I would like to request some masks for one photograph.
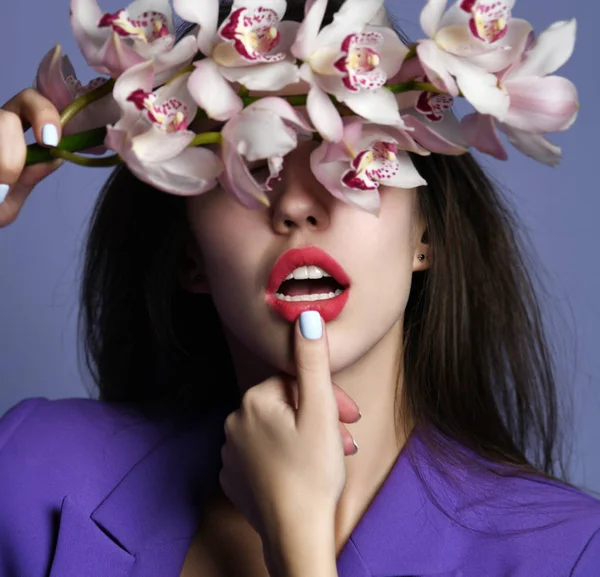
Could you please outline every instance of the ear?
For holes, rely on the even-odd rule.
[[[199,250],[195,242],[191,240],[186,244],[186,249],[178,271],[178,278],[181,288],[193,294],[209,294],[210,292],[205,272],[203,260]]]
[[[432,261],[432,251],[429,242],[427,229],[421,233],[420,240],[416,245],[413,260],[413,272],[419,272],[427,270],[431,267]]]

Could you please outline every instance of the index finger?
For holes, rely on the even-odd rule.
[[[35,136],[36,141],[40,144],[46,146],[56,146],[60,140],[62,131],[61,126],[60,115],[53,103],[36,90],[31,87],[19,93],[5,103],[2,109],[8,112],[11,112],[18,116],[23,126],[24,132],[31,126]]]
[[[336,421],[338,416],[337,407],[333,390],[329,361],[329,351],[324,321],[317,311],[305,311],[300,315],[295,328],[295,345],[296,376],[298,384],[298,417],[304,413],[317,414],[327,417],[331,412],[336,411]]]

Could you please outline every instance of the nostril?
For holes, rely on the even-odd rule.
[[[287,219],[285,220],[284,221],[284,225],[288,228],[294,227],[293,226],[293,221]]]
[[[317,223],[316,217],[310,216],[306,219],[309,224],[315,226]]]

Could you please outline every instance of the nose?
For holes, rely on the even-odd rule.
[[[326,229],[330,223],[330,210],[326,202],[327,195],[323,193],[322,187],[312,174],[309,163],[305,163],[299,171],[293,167],[279,187],[280,192],[271,204],[273,229],[280,234],[288,233],[304,229],[314,231]]]

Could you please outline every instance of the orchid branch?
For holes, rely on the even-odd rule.
[[[115,82],[114,78],[109,80],[97,88],[79,97],[75,100],[63,110],[60,116],[61,121],[61,125],[63,128],[82,110],[92,103],[112,93]]]

